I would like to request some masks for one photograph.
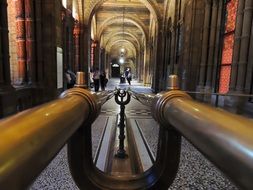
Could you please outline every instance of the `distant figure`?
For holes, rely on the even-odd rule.
[[[99,70],[100,69],[96,68],[93,74],[93,78],[95,90],[95,92],[98,92],[99,90],[99,81],[100,77]]]
[[[108,80],[106,80],[106,75],[105,71],[102,71],[100,74],[100,80],[101,90],[104,91],[106,86],[106,84]]]
[[[127,80],[130,86],[131,84],[132,76],[131,72],[129,68],[127,68],[127,70],[125,72],[125,77]]]
[[[67,81],[67,89],[72,88],[73,88],[76,82],[76,76],[74,72],[72,72],[69,68],[66,72],[65,70],[65,74]]]

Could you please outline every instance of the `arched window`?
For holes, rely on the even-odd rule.
[[[238,0],[228,0],[226,3],[226,17],[225,24],[224,41],[222,53],[222,58],[220,72],[219,91],[221,93],[227,93],[229,89],[230,76],[231,72],[231,68],[233,53],[234,40],[236,17],[237,10],[238,4]]]

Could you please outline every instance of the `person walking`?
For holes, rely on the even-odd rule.
[[[100,69],[96,68],[93,74],[93,78],[95,91],[96,92],[100,91],[99,90],[99,81],[100,83],[99,78],[100,80],[99,70]]]
[[[100,80],[101,90],[104,91],[105,90],[106,82],[106,75],[105,71],[102,71],[100,74]]]
[[[130,85],[131,85],[132,75],[130,69],[131,68],[127,68],[127,70],[125,72],[125,77],[127,80],[129,84]]]

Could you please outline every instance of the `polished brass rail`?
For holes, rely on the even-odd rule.
[[[214,163],[238,185],[244,189],[253,189],[253,185],[252,181],[253,177],[253,121],[249,119],[218,109],[197,102],[193,100],[184,92],[175,90],[159,94],[155,98],[153,106],[154,114],[154,118],[161,123],[169,123],[179,131],[210,160]]]
[[[112,92],[98,95],[92,94],[90,91],[79,88],[74,88],[63,93],[60,98],[43,105],[28,110],[0,121],[0,189],[25,189],[38,174],[42,171],[79,127],[95,119],[99,113],[102,102],[103,103],[111,96]]]
[[[132,97],[140,102],[145,105],[149,107],[151,107],[152,106],[155,95],[156,94],[148,94],[138,93],[134,91],[131,90],[130,92]]]
[[[253,185],[252,181],[253,177],[253,120],[227,112],[192,100],[190,96],[184,92],[176,89],[158,94],[153,98],[152,113],[155,119],[161,124],[169,127],[173,126],[176,129],[194,145],[199,150],[223,172],[242,189],[253,189]],[[135,97],[140,100],[145,100],[144,96],[134,93]]]

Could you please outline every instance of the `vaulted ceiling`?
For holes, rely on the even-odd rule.
[[[95,25],[93,29],[95,32],[93,39],[100,42],[100,47],[105,48],[107,52],[109,52],[111,56],[115,57],[120,54],[120,49],[123,48],[125,49],[125,57],[132,58],[136,57],[137,52],[141,50],[144,46],[150,34],[150,27],[152,17],[155,21],[160,18],[163,11],[164,0],[75,0],[79,3],[80,12],[85,13],[81,17],[82,22],[87,24],[91,23],[92,17],[95,21]],[[83,1],[84,6],[80,6],[82,4],[81,1]]]

